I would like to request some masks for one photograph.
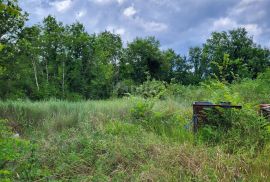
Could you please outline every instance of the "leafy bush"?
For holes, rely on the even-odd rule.
[[[113,92],[113,96],[116,97],[122,97],[128,94],[133,94],[133,93],[135,89],[135,85],[133,80],[127,80],[129,79],[125,80],[124,80],[117,83],[114,88]]]
[[[230,153],[241,153],[246,152],[253,155],[260,151],[269,140],[270,134],[268,128],[269,123],[263,118],[259,116],[255,111],[251,110],[244,109],[239,111],[237,110],[228,110],[224,109],[222,112],[216,113],[211,112],[213,111],[207,113],[208,118],[207,123],[202,129],[199,133],[199,138],[208,144],[212,145],[216,145],[220,144]]]
[[[214,103],[219,103],[224,101],[226,102],[230,102],[233,104],[237,104],[242,103],[242,99],[237,91],[233,92],[231,88],[226,84],[218,81],[212,80],[201,84],[203,88],[204,88],[206,93],[208,93],[207,97],[204,99],[206,99]]]
[[[136,93],[136,94],[141,96],[145,98],[156,98],[161,99],[166,97],[167,91],[165,82],[161,81],[154,80],[150,80],[150,78],[148,78],[148,80],[138,87],[137,86]]]
[[[148,99],[134,98],[135,102],[135,104],[131,110],[131,114],[133,118],[140,120],[151,116],[152,114],[152,109],[154,105],[154,100]]]
[[[31,164],[25,159],[30,156],[26,156],[31,153],[32,147],[32,146],[29,141],[19,138],[18,134],[13,133],[6,120],[0,120],[0,178],[1,178],[5,181],[10,181],[15,178],[24,179],[29,180],[29,172],[31,166],[28,166]],[[23,176],[19,176],[15,177],[16,172],[17,172],[20,171],[22,175]]]
[[[185,126],[187,125],[189,121],[186,121],[184,117],[174,112],[170,112],[169,110],[163,108],[163,110],[161,111],[155,111],[153,108],[156,103],[155,100],[147,99],[137,99],[137,101],[134,106],[131,110],[131,115],[133,119],[134,122],[139,124],[143,126],[146,130],[153,132],[161,136],[163,136],[176,141],[180,141],[191,140],[192,138],[192,134],[187,130]]]

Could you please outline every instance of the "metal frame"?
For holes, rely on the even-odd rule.
[[[213,104],[210,102],[194,102],[193,105],[193,132],[196,134],[199,128],[200,124],[203,124],[207,118],[206,117],[203,113],[203,110],[207,108],[222,108],[231,109],[233,108],[238,109],[242,109],[242,106],[238,105],[232,105],[228,102],[221,102],[221,104]]]

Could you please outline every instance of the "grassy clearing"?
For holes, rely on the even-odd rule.
[[[266,123],[264,119],[258,116],[254,107],[257,103],[250,101],[249,95],[256,90],[255,86],[249,94],[247,89],[240,88],[249,88],[249,81],[241,84],[234,84],[230,88],[218,83],[212,83],[212,87],[181,87],[179,94],[172,99],[168,98],[163,100],[145,99],[134,97],[104,101],[92,101],[72,102],[52,100],[39,102],[21,101],[12,101],[0,102],[0,118],[7,118],[11,131],[20,133],[19,139],[13,137],[13,133],[3,134],[9,129],[1,125],[2,147],[10,146],[11,149],[20,146],[21,150],[9,150],[15,154],[8,159],[1,155],[1,166],[6,170],[1,170],[1,177],[6,180],[10,179],[20,181],[268,181],[270,177],[270,163],[269,156],[270,150],[269,133],[262,125]],[[205,128],[196,137],[188,130],[192,115],[192,109],[191,104],[193,100],[208,100],[217,101],[228,97],[232,102],[247,103],[242,111],[226,114],[227,121],[232,122],[233,127],[227,131],[221,129]],[[265,90],[258,91],[260,98],[258,102],[269,101],[268,96],[264,94]],[[6,144],[15,142],[14,146]],[[225,118],[219,118],[220,122]]]

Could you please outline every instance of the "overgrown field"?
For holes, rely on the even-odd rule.
[[[270,181],[270,146],[269,139],[270,131],[268,121],[257,114],[258,104],[270,102],[269,89],[270,91],[269,75],[265,74],[255,81],[249,80],[229,85],[218,82],[209,82],[196,87],[186,87],[178,85],[171,85],[155,94],[156,97],[144,96],[150,91],[142,87],[141,96],[132,96],[104,101],[92,101],[72,102],[53,100],[36,102],[26,101],[10,101],[0,102],[1,133],[0,154],[0,174],[2,180],[11,181]],[[192,109],[191,103],[196,100],[208,100],[213,102],[226,101],[243,105],[243,109],[239,111],[225,111],[217,118],[210,119],[219,124],[206,126],[195,136],[191,131]]]

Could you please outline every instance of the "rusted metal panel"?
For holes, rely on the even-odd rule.
[[[260,114],[270,121],[270,104],[260,104]]]
[[[204,124],[207,119],[207,117],[205,113],[204,112],[205,109],[210,108],[225,108],[230,109],[234,108],[237,109],[241,109],[242,107],[243,106],[235,105],[231,105],[231,103],[229,102],[222,102],[219,104],[214,104],[210,102],[194,102],[193,105],[193,131],[196,133],[200,127]]]

